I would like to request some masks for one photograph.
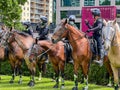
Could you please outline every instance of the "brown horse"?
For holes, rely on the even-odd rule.
[[[12,69],[12,80],[11,78],[10,83],[13,83],[14,81],[15,76],[17,72],[19,72],[20,78],[18,82],[20,85],[22,82],[22,73],[21,68],[22,60],[20,59],[18,59],[14,56],[17,54],[13,51],[11,52],[7,49],[9,48],[7,48],[0,46],[0,53],[1,51],[0,56],[0,62],[3,61],[4,61],[8,59]],[[9,52],[9,53],[8,54],[8,52]],[[14,55],[14,53],[15,53],[15,54]],[[0,67],[1,67],[1,66],[0,65]]]
[[[54,44],[50,41],[44,40],[40,40],[42,41],[38,41],[39,48],[40,47],[44,49],[44,52],[42,54],[46,52],[48,54],[50,62],[52,63],[54,71],[55,71],[56,83],[54,86],[54,88],[58,88],[59,84],[59,75],[60,75],[62,80],[61,81],[61,88],[64,88],[64,73],[65,63],[66,57],[64,51],[64,43],[62,42],[61,41],[55,44]]]
[[[109,58],[113,73],[114,79],[114,90],[118,90],[119,89],[118,85],[119,87],[119,81],[118,72],[118,68],[120,68],[120,61],[118,60],[120,57],[120,28],[117,22],[115,21],[117,20],[112,20],[114,21],[108,21],[106,25],[103,30],[103,37],[105,44],[104,44],[106,52],[107,50],[108,52],[108,58]]]
[[[31,73],[34,69],[30,66],[31,64],[29,63],[31,63],[29,59],[29,58],[31,51],[32,48],[34,43],[34,38],[33,40],[32,36],[29,35],[19,31],[7,31],[1,41],[3,41],[1,43],[2,45],[7,44],[10,49],[11,52],[14,53],[12,51],[15,50],[15,52],[14,52],[16,58],[20,59],[24,59],[25,60],[29,70],[30,70]],[[30,86],[34,86],[34,82],[35,84],[34,80],[29,80],[31,81],[27,84]],[[14,43],[17,43],[17,46],[14,45]],[[34,77],[33,74],[32,76]]]
[[[72,90],[78,90],[78,82],[77,77],[78,79],[78,72],[80,66],[82,69],[83,74],[84,74],[85,79],[86,83],[85,81],[86,86],[82,89],[87,90],[88,88],[88,77],[89,65],[92,54],[91,50],[90,49],[90,44],[88,39],[86,37],[85,39],[85,34],[80,31],[76,30],[75,28],[68,24],[67,25],[67,20],[66,20],[62,22],[56,27],[55,32],[52,37],[52,41],[55,42],[59,41],[60,40],[65,37],[67,37],[73,49],[72,54],[72,55],[74,62],[74,74],[75,88],[74,86]]]

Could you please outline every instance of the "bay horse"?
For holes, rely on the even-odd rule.
[[[64,19],[55,29],[55,31],[52,37],[52,41],[55,43],[61,40],[62,38],[67,37],[69,42],[71,45],[73,49],[72,54],[72,55],[74,62],[74,78],[75,86],[71,89],[74,90],[78,90],[78,71],[80,66],[81,68],[85,78],[85,86],[83,88],[84,90],[88,90],[88,77],[89,65],[92,55],[92,53],[90,49],[90,44],[88,39],[86,38],[84,33],[75,29],[75,28],[67,23],[67,18],[64,22]]]
[[[16,47],[15,53],[13,54],[15,54],[17,58],[22,59],[24,59],[27,65],[29,70],[30,70],[31,73],[32,71],[34,70],[31,65],[33,65],[29,63],[31,63],[29,59],[29,58],[31,51],[32,48],[34,43],[34,38],[31,38],[33,37],[25,33],[18,31],[14,30],[12,31],[7,31],[1,41],[3,41],[1,43],[3,46],[6,42],[6,46],[7,44],[8,46],[11,50],[12,52]],[[35,83],[33,79],[34,78],[31,78],[28,84],[30,86],[34,86]],[[14,43],[17,43],[18,46],[14,46]],[[32,76],[33,77],[34,77],[32,73],[31,74]],[[20,48],[22,50],[19,50]],[[19,46],[19,49],[18,48]]]
[[[119,81],[118,72],[118,68],[120,68],[120,60],[119,62],[120,56],[120,28],[116,20],[110,20],[112,21],[109,20],[106,25],[103,29],[103,33],[104,45],[105,49],[108,53],[108,59],[109,57],[111,67],[113,72],[114,80],[114,90],[118,90],[119,88]]]
[[[50,62],[52,63],[54,71],[55,71],[55,76],[56,84],[52,87],[54,88],[58,88],[59,86],[59,74],[61,77],[61,88],[64,88],[64,74],[65,62],[66,58],[64,48],[64,43],[61,41],[60,41],[55,44],[54,45],[51,41],[45,40],[39,40],[37,43],[39,47],[41,47],[44,51],[44,52],[40,54],[40,55],[46,52],[48,54]]]
[[[3,40],[3,38],[5,38],[6,33],[7,35],[7,31],[2,31],[0,34],[1,43],[0,46],[0,53],[1,51],[0,56],[0,62],[3,61],[8,60],[11,66],[12,72],[12,77],[10,81],[10,83],[13,83],[16,75],[18,72],[20,76],[20,78],[18,82],[20,85],[22,82],[22,72],[21,68],[22,62],[23,59],[19,58],[16,57],[16,54],[21,53],[16,51],[20,49],[21,48],[17,48],[16,50],[17,44],[18,43],[13,42],[15,43],[12,43],[14,47],[14,48],[11,52],[10,48],[9,48],[4,45],[1,44],[6,41]]]

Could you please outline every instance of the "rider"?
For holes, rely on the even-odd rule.
[[[36,27],[36,30],[39,34],[39,40],[48,40],[48,35],[49,29],[47,27],[48,20],[46,16],[42,16],[40,17],[40,21],[41,21],[39,26]],[[44,54],[46,58],[46,61],[44,62],[48,63],[49,61],[48,62],[48,57],[46,53]]]
[[[28,34],[32,36],[33,36],[33,30],[31,26],[31,23],[29,22],[25,22],[23,23],[26,27],[25,26],[26,29]]]
[[[69,63],[73,63],[73,61],[71,53],[72,53],[71,49],[72,49],[67,38],[65,38],[64,42],[66,43],[65,47],[66,46],[67,55],[67,59]],[[75,23],[75,19],[76,19],[75,15],[70,15],[68,19],[68,24],[69,24],[74,27],[78,30],[79,30]]]
[[[36,27],[36,31],[38,31],[39,35],[39,40],[47,40],[48,39],[48,35],[49,29],[47,28],[47,24],[48,20],[46,16],[41,16],[40,19],[41,20],[40,25]]]
[[[93,26],[90,25],[88,20],[85,20],[85,22],[89,29],[86,31],[89,32],[93,31],[94,33],[93,32],[93,37],[96,41],[97,43],[98,53],[100,56],[100,60],[99,61],[97,60],[93,60],[101,66],[103,65],[104,51],[104,49],[102,43],[102,29],[104,25],[103,20],[100,16],[101,12],[100,9],[96,8],[92,8],[94,9],[91,9],[91,12],[94,17],[95,21]]]
[[[78,30],[79,30],[75,23],[75,19],[76,19],[75,15],[70,15],[69,18],[68,24],[69,24],[74,27]]]

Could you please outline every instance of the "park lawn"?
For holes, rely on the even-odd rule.
[[[27,86],[27,84],[29,81],[29,77],[23,76],[23,82],[20,86],[18,83],[19,76],[18,78],[18,75],[15,79],[14,83],[12,84],[9,83],[9,81],[11,78],[11,76],[2,75],[1,77],[2,79],[0,81],[0,90],[60,90],[60,88],[56,89],[53,88],[53,85],[56,83],[51,80],[53,79],[47,78],[42,78],[42,80],[40,81],[37,80],[37,76],[35,79],[36,79],[36,83],[34,87],[31,87]],[[89,90],[113,90],[113,88],[103,86],[99,86],[94,84],[89,84]],[[74,84],[74,82],[70,81],[65,81],[65,88],[62,90],[72,90],[72,88]],[[83,84],[80,84],[79,82],[79,90],[83,90],[82,89]]]

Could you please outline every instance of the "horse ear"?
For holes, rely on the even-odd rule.
[[[116,18],[113,22],[113,25],[117,23],[117,22]]]
[[[64,26],[67,22],[67,19],[65,19]]]

